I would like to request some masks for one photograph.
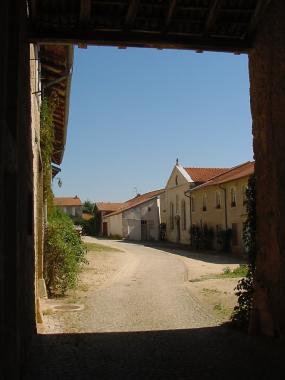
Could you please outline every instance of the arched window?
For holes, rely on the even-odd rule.
[[[202,210],[205,211],[207,210],[207,195],[205,192],[203,195],[203,206]]]
[[[177,215],[179,212],[179,198],[177,194],[176,196],[176,202],[175,209]]]
[[[231,207],[236,207],[236,192],[235,188],[231,188],[230,194],[231,198],[230,197],[231,201]]]
[[[172,231],[174,228],[174,206],[172,202],[170,202],[170,227]]]
[[[220,191],[216,191],[216,209],[220,209],[221,207],[221,195]]]
[[[181,203],[181,209],[182,225],[182,229],[185,230],[186,230],[186,209],[185,200],[182,200]]]

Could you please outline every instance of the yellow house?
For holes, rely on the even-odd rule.
[[[166,225],[166,238],[168,241],[186,244],[190,243],[191,212],[190,207],[190,195],[188,191],[204,183],[213,177],[218,175],[229,169],[225,168],[206,168],[184,167],[179,164],[177,160],[175,165],[165,187],[165,195],[161,199],[161,222]]]
[[[212,246],[217,249],[221,248],[221,232],[230,231],[230,248],[232,252],[239,254],[243,253],[243,245],[242,238],[243,224],[246,219],[246,192],[249,176],[254,173],[254,162],[249,161],[238,166],[232,168],[200,185],[188,190],[187,195],[191,198],[190,227],[192,233],[195,229],[202,230],[207,230],[212,232]],[[190,237],[194,240],[194,235]]]

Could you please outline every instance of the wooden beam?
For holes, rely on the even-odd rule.
[[[30,5],[31,3],[30,11],[30,15],[33,22],[34,23],[36,19],[37,15],[37,5],[36,7],[37,1],[35,0],[31,0]]]
[[[213,30],[217,17],[218,12],[221,7],[223,0],[212,0],[212,1],[208,15],[205,25],[205,31],[204,35],[210,35],[212,30]]]
[[[62,30],[51,31],[40,33],[36,31],[29,34],[29,42],[47,45],[64,45],[85,43],[89,45],[106,46],[113,46],[142,47],[164,49],[202,50],[206,51],[235,52],[246,53],[253,47],[250,39],[244,39],[224,38],[201,36],[181,36],[169,34],[163,35],[159,33],[118,32],[108,32],[89,30],[82,31],[70,30],[68,31]]]
[[[126,16],[125,20],[124,29],[131,29],[134,23],[138,9],[140,2],[140,0],[130,0]]]
[[[91,17],[91,0],[81,0],[80,5],[80,12],[79,23],[81,27],[86,27],[89,25]]]
[[[250,35],[254,34],[255,31],[260,20],[271,0],[259,0],[253,13],[247,32],[245,35]]]
[[[170,0],[169,6],[167,10],[167,13],[165,21],[165,29],[167,30],[168,27],[171,21],[175,8],[177,1],[178,0]]]

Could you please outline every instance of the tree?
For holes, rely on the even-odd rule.
[[[94,202],[93,204],[90,200],[86,200],[83,205],[83,212],[86,213],[93,214]]]

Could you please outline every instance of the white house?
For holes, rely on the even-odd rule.
[[[121,208],[117,211],[104,216],[103,222],[107,224],[107,231],[108,236],[118,235],[125,239],[136,240],[159,240],[160,232],[160,224],[161,220],[160,215],[160,197],[164,192],[164,190],[157,190],[141,195],[139,195],[125,202]]]

